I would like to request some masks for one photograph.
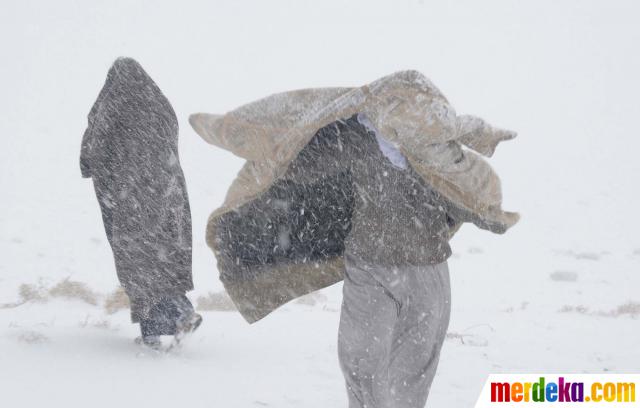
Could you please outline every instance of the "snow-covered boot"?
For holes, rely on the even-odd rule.
[[[185,295],[181,295],[174,297],[163,297],[158,300],[150,310],[148,318],[140,320],[141,338],[141,342],[153,348],[161,347],[160,336],[165,335],[171,335],[175,336],[177,341],[181,340],[185,335],[192,332],[198,328],[202,321],[202,317],[195,312],[192,304]]]
[[[175,342],[179,343],[184,337],[193,332],[199,327],[203,320],[201,315],[194,312],[189,315],[186,315],[177,322],[177,330],[175,336]]]

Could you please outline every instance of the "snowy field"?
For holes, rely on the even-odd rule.
[[[137,333],[124,309],[112,313],[104,305],[118,284],[91,182],[80,178],[78,155],[87,114],[103,83],[110,64],[119,55],[133,56],[142,64],[172,102],[181,124],[180,157],[187,180],[194,223],[194,301],[211,293],[221,297],[214,256],[203,241],[207,215],[218,206],[242,161],[203,142],[188,125],[187,116],[195,111],[223,112],[272,92],[304,87],[359,85],[400,69],[416,69],[428,75],[460,112],[476,114],[497,125],[519,131],[519,138],[501,146],[491,162],[502,178],[506,209],[520,211],[523,220],[504,236],[495,236],[466,225],[453,240],[454,255],[450,261],[453,295],[452,320],[428,407],[472,407],[489,372],[638,372],[640,368],[640,220],[638,216],[640,85],[640,8],[635,1],[362,1],[259,1],[181,2],[177,8],[167,2],[1,1],[0,130],[0,405],[7,407],[249,407],[308,408],[346,407],[346,396],[335,350],[342,288],[340,284],[286,306],[252,327],[221,303],[202,311],[205,323],[184,347],[165,356],[146,352],[132,342]]]

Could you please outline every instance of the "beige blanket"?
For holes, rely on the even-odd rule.
[[[519,220],[518,213],[506,212],[501,209],[502,196],[499,177],[480,155],[490,158],[499,142],[514,138],[517,133],[497,128],[474,116],[458,115],[440,91],[423,75],[415,71],[402,71],[390,75],[358,88],[331,88],[298,90],[276,94],[238,108],[224,115],[198,113],[190,116],[189,120],[195,131],[208,142],[231,152],[247,160],[228,192],[224,204],[212,214],[212,218],[233,210],[257,197],[272,185],[274,181],[283,176],[289,164],[319,129],[334,121],[349,117],[356,113],[365,113],[384,136],[398,146],[414,168],[436,189],[458,205],[475,213],[488,223],[498,225],[503,232]]]
[[[237,210],[245,209],[262,197],[279,180],[287,176],[288,167],[319,129],[335,121],[348,118],[357,113],[365,114],[375,127],[405,155],[412,166],[429,184],[457,205],[477,215],[481,227],[502,233],[518,221],[518,214],[501,210],[501,181],[482,156],[491,156],[499,142],[514,138],[516,133],[496,128],[473,116],[458,116],[443,95],[427,78],[415,71],[402,71],[358,88],[305,89],[277,94],[243,106],[224,115],[198,113],[190,116],[190,122],[197,133],[210,143],[227,150],[247,160],[229,189],[223,205],[212,213],[208,222],[206,238],[217,257],[221,280],[241,314],[250,323],[259,320],[290,300],[340,281],[344,271],[344,256],[335,256],[320,262],[283,262],[251,266],[248,271],[225,254],[225,249],[238,243],[216,229],[233,210],[250,222],[256,214],[245,214]],[[246,236],[241,244],[250,246],[259,236]]]

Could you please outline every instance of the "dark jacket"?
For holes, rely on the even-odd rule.
[[[406,266],[421,266],[443,262],[452,254],[449,245],[449,203],[428,185],[407,163],[402,167],[393,164],[382,152],[375,132],[366,128],[355,116],[323,127],[291,165],[288,176],[296,180],[314,180],[321,176],[344,172],[349,180],[342,186],[343,194],[351,196],[352,204],[351,216],[344,225],[349,227],[349,232],[345,238],[345,253],[369,264],[390,269]],[[328,222],[328,220],[318,220],[318,224]]]

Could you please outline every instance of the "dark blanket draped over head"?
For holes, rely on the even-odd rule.
[[[185,292],[192,289],[191,268],[192,237],[190,212],[184,176],[180,166],[178,152],[178,125],[175,113],[169,102],[158,87],[137,62],[129,58],[120,58],[111,67],[104,85],[88,116],[88,126],[82,141],[80,164],[83,177],[92,177],[102,212],[106,233],[113,251],[119,280],[132,301],[134,321],[139,319],[153,299],[162,296]]]

